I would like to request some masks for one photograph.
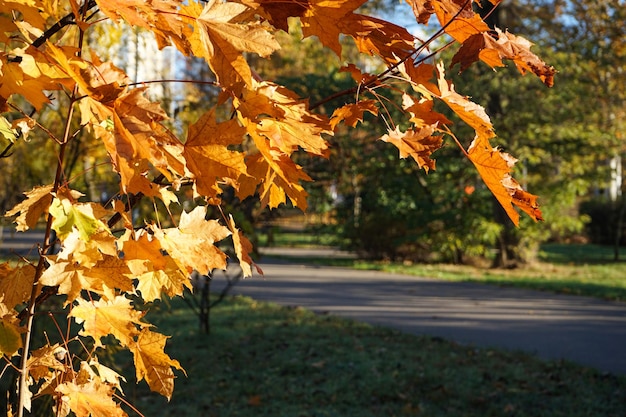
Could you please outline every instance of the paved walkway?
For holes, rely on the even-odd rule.
[[[320,312],[327,312],[367,322],[396,328],[411,333],[438,336],[465,344],[527,351],[546,359],[566,359],[607,372],[626,375],[626,303],[608,302],[592,298],[560,295],[536,291],[468,283],[451,282],[370,271],[357,271],[341,268],[318,267],[287,263],[268,259],[259,263],[265,272],[265,277],[255,276],[239,283],[231,292],[285,305],[297,305]],[[217,276],[212,288],[218,290],[220,280]]]
[[[535,291],[467,283],[458,283],[370,271],[356,271],[342,268],[314,267],[267,259],[259,263],[265,272],[265,277],[255,276],[239,283],[231,292],[281,304],[302,306],[320,312],[327,312],[418,334],[428,334],[478,346],[525,350],[547,359],[567,359],[611,373],[626,375],[626,303],[615,303],[584,297],[567,296]],[[13,239],[5,232],[0,252],[31,252],[38,237],[31,234],[15,234]],[[332,250],[318,252],[274,249],[274,252],[300,257],[313,256],[347,256]],[[218,275],[211,289],[219,290],[220,279]]]

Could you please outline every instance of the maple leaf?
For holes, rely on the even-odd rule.
[[[288,196],[293,205],[304,211],[307,207],[307,198],[308,194],[298,181],[311,181],[310,177],[291,159],[283,153],[270,149],[266,144],[263,152],[250,156],[247,161],[249,177],[241,179],[238,197],[242,199],[249,195],[253,194],[258,185],[259,198],[263,207],[267,206],[274,208],[286,202]],[[262,139],[257,137],[254,142],[263,146]]]
[[[141,294],[142,300],[148,302],[161,298],[163,291],[170,297],[182,294],[185,287],[190,288],[189,278],[186,271],[182,271],[172,257],[163,253],[165,251],[158,240],[145,233],[141,233],[134,238],[126,237],[121,240],[123,247],[124,259],[133,276],[138,280],[137,289]]]
[[[59,371],[61,372],[66,370],[65,366],[59,359],[62,353],[66,352],[64,348],[59,344],[58,344],[44,346],[31,352],[27,362],[27,367],[29,374],[36,382],[42,379],[50,379],[55,375],[50,371]]]
[[[378,109],[374,100],[362,100],[355,103],[350,103],[334,110],[330,120],[330,125],[333,130],[335,130],[338,124],[343,121],[346,124],[351,127],[356,127],[358,122],[363,122],[364,113],[368,112],[374,115],[378,115]]]
[[[252,243],[246,238],[236,226],[234,219],[231,214],[229,217],[228,226],[232,234],[233,244],[236,255],[240,262],[240,266],[242,269],[244,277],[252,276],[251,265],[255,266],[258,273],[263,275],[262,270],[257,266],[249,255],[249,253],[253,251]]]
[[[198,56],[204,56],[220,84],[226,88],[231,88],[242,83],[248,85],[252,82],[252,73],[242,53],[255,53],[265,58],[281,47],[265,27],[257,22],[248,21],[254,16],[251,10],[245,5],[232,2],[221,2],[217,0],[210,0],[200,12],[196,4],[182,9],[181,13],[195,18],[197,29],[192,40],[194,50]]]
[[[477,135],[482,138],[490,138],[495,136],[491,122],[483,107],[469,100],[465,97],[460,95],[454,90],[454,86],[445,79],[445,73],[443,63],[437,64],[438,74],[438,84],[440,92],[440,99],[444,101],[459,117],[475,130]]]
[[[51,266],[44,271],[38,282],[40,284],[53,287],[58,286],[58,294],[67,294],[67,299],[65,305],[69,304],[79,297],[80,293],[83,289],[94,290],[98,285],[98,280],[91,280],[83,274],[84,269],[77,265],[73,262],[63,261],[56,262],[55,256],[48,256],[47,259]]]
[[[311,0],[307,2],[307,9],[300,17],[304,37],[317,36],[322,44],[328,47],[340,57],[342,56],[342,48],[339,39],[341,34],[342,22],[347,18],[353,15],[354,10],[361,6],[367,0],[341,0],[337,1],[317,0]]]
[[[428,126],[439,126],[452,124],[452,122],[444,115],[433,110],[434,104],[434,100],[425,99],[415,102],[411,96],[404,94],[403,97],[403,108],[411,114],[410,120],[414,125],[415,127],[420,128]]]
[[[77,384],[70,381],[59,385],[55,390],[62,395],[57,396],[58,400],[61,404],[57,408],[62,411],[58,414],[62,417],[66,416],[72,411],[76,417],[102,416],[113,417],[127,417],[127,415],[113,399],[113,389],[109,384],[102,383],[98,378],[82,384]]]
[[[130,350],[133,354],[138,382],[145,378],[151,390],[159,393],[164,396],[169,400],[173,391],[175,377],[172,368],[183,370],[179,362],[170,358],[164,351],[165,344],[168,337],[145,328],[143,328],[135,343],[131,344]]]
[[[50,204],[49,210],[51,215],[54,216],[52,227],[57,233],[59,238],[63,239],[69,235],[75,228],[78,231],[82,240],[88,241],[91,236],[102,230],[109,231],[108,227],[99,219],[110,213],[100,205],[95,203],[79,203],[74,200],[82,194],[69,190],[58,190],[56,196]]]
[[[400,153],[400,158],[404,158],[410,156],[417,162],[418,166],[427,172],[431,169],[435,170],[435,161],[429,158],[431,154],[443,145],[443,140],[441,136],[433,136],[435,129],[431,126],[426,126],[418,130],[410,129],[403,133],[398,126],[394,131],[390,131],[379,140],[391,143],[399,149]]]
[[[115,21],[122,19],[129,23],[132,26],[139,26],[152,32],[156,35],[157,44],[160,49],[172,43],[182,52],[186,55],[190,55],[191,49],[188,39],[191,35],[191,31],[181,15],[177,13],[178,8],[181,2],[176,0],[97,0],[98,7],[102,12],[110,18]]]
[[[513,207],[514,204],[520,208],[536,221],[543,220],[542,216],[537,204],[537,197],[523,190],[519,184],[511,177],[510,173],[516,160],[509,155],[500,151],[496,148],[492,148],[487,139],[476,137],[470,146],[467,153],[468,157],[476,167],[482,179],[504,209],[508,216],[517,227],[519,224],[519,215]]]
[[[412,89],[423,95],[425,99],[432,99],[433,95],[439,97],[441,93],[437,85],[431,81],[435,67],[434,65],[423,63],[415,64],[414,60],[409,60],[400,65],[399,68],[403,75],[410,80]]]
[[[473,1],[459,0],[441,0],[429,2],[433,8],[441,25],[444,29],[446,33],[460,43],[462,43],[472,35],[489,31],[490,29],[480,16],[473,11],[472,6]]]
[[[535,73],[547,87],[553,86],[556,71],[554,67],[548,65],[529,50],[533,44],[523,38],[495,28],[495,35],[490,32],[473,35],[465,41],[452,60],[451,66],[459,63],[462,72],[474,62],[480,60],[492,67],[504,66],[502,59],[512,60],[522,75],[528,72]]]
[[[349,35],[354,38],[356,45],[360,52],[373,56],[376,55],[382,58],[386,62],[391,64],[396,63],[412,54],[415,50],[415,37],[404,28],[383,20],[372,17],[359,14],[350,14],[339,21],[341,32]]]
[[[221,225],[215,220],[206,220],[206,207],[200,205],[188,213],[183,211],[178,228],[161,229],[153,225],[151,229],[161,245],[178,265],[180,269],[188,274],[195,270],[204,275],[208,274],[212,269],[226,269],[226,255],[214,245],[214,244],[231,234],[226,227]],[[178,294],[182,293],[182,285],[189,286],[189,279],[178,283],[180,288]]]
[[[241,144],[246,130],[238,124],[237,120],[233,119],[220,123],[216,122],[214,109],[203,115],[198,121],[189,127],[188,137],[184,147],[183,155],[187,163],[187,167],[194,176],[197,190],[200,195],[216,197],[217,179],[226,177],[236,180],[242,175],[246,175],[247,171],[243,152],[229,150],[228,146]]]
[[[240,99],[234,101],[241,123],[250,131],[255,131],[254,139],[260,135],[268,139],[270,147],[277,149],[290,156],[296,149],[301,148],[308,153],[323,156],[328,156],[328,143],[323,139],[322,134],[332,134],[327,117],[309,112],[308,101],[300,98],[293,92],[286,88],[270,82],[254,83],[252,90],[246,89]],[[261,148],[265,147],[261,144]]]
[[[20,328],[19,320],[12,314],[7,312],[0,317],[0,354],[11,357],[17,353],[22,346],[22,340],[21,333],[26,329]],[[0,313],[4,312],[5,308],[0,307]]]
[[[35,267],[29,264],[12,268],[7,262],[0,265],[0,302],[10,309],[28,300],[31,294],[35,275]]]
[[[128,346],[134,341],[134,337],[139,334],[138,326],[144,327],[149,325],[141,321],[144,313],[135,310],[131,305],[131,301],[123,296],[119,296],[109,301],[102,300],[94,301],[89,301],[78,299],[78,305],[73,307],[69,315],[74,318],[75,322],[82,325],[83,330],[79,333],[84,336],[89,336],[94,339],[96,347],[102,347],[101,338],[111,334],[118,339],[123,346]]]
[[[35,227],[41,215],[47,212],[53,198],[51,192],[53,188],[53,185],[34,187],[31,191],[25,193],[26,199],[7,212],[5,216],[13,216],[19,213],[20,214],[15,221],[17,224],[16,231],[25,231],[31,228]]]
[[[431,15],[435,13],[435,10],[432,4],[434,0],[405,0],[411,7],[418,23],[422,24],[426,24],[429,22]]]
[[[286,32],[289,32],[288,17],[299,17],[303,16],[307,9],[308,4],[308,0],[239,0],[239,2],[254,10],[261,16],[266,19],[273,26]]]

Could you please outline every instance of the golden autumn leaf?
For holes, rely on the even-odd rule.
[[[439,21],[445,32],[458,42],[462,43],[472,35],[487,32],[489,28],[479,15],[473,11],[472,5],[473,1],[459,0],[441,0],[430,2]]]
[[[99,283],[99,279],[91,279],[84,275],[84,269],[77,265],[73,262],[63,261],[56,262],[54,256],[50,256],[46,258],[51,265],[45,270],[38,282],[43,285],[50,286],[58,286],[58,294],[67,294],[67,300],[65,304],[69,304],[79,297],[82,289],[91,290],[97,288]]]
[[[298,182],[303,181],[311,181],[310,177],[288,156],[281,152],[269,149],[267,144],[263,152],[250,156],[247,160],[249,177],[241,179],[238,197],[243,198],[254,193],[258,189],[259,197],[263,207],[267,206],[274,208],[286,202],[287,196],[294,206],[304,211],[307,207],[307,192]],[[263,145],[262,138],[256,138],[255,143]]]
[[[246,131],[235,119],[220,123],[216,122],[214,109],[203,115],[198,121],[189,127],[188,138],[184,145],[183,155],[186,161],[188,170],[194,175],[196,189],[199,194],[206,196],[215,197],[219,188],[217,184],[218,179],[229,178],[235,181],[242,175],[246,175],[247,171],[243,153],[238,151],[230,150],[228,146],[241,144]]]
[[[161,298],[163,292],[171,297],[182,294],[184,288],[190,288],[189,276],[186,270],[181,270],[179,266],[170,255],[165,254],[160,242],[146,233],[142,233],[132,238],[128,236],[121,240],[124,259],[133,276],[138,280],[137,289],[141,294],[142,300],[148,302]]]
[[[194,3],[182,9],[181,13],[191,17],[195,17],[196,30],[192,41],[195,53],[199,56],[204,56],[220,84],[225,88],[231,88],[241,84],[248,85],[252,82],[252,73],[242,53],[255,53],[265,58],[280,47],[266,27],[252,20],[254,15],[253,11],[243,4],[232,2],[221,2],[217,0],[209,0],[201,11]]]
[[[18,305],[28,300],[32,292],[35,274],[35,266],[28,264],[15,267],[11,267],[8,262],[0,265],[0,303],[2,303],[9,309],[13,309]]]
[[[15,221],[17,224],[16,231],[25,231],[35,227],[40,217],[47,212],[53,197],[51,193],[53,185],[34,187],[31,191],[25,193],[26,199],[7,212],[4,216],[13,216],[19,213],[20,214]]]
[[[141,321],[144,313],[138,311],[133,308],[129,299],[123,296],[119,296],[109,301],[102,300],[94,301],[87,301],[82,299],[78,299],[78,305],[74,306],[69,315],[74,318],[75,322],[82,325],[81,335],[94,338],[96,348],[102,346],[101,338],[111,334],[124,346],[129,346],[134,340],[139,333],[138,327],[144,327],[149,325]]]
[[[53,345],[47,345],[32,351],[27,362],[27,368],[30,376],[37,382],[42,379],[50,380],[56,376],[55,370],[61,372],[66,370],[66,368],[62,361],[67,352],[63,346],[57,343]]]
[[[311,112],[308,107],[308,101],[300,98],[292,91],[279,85],[269,82],[255,82],[253,85],[254,89],[246,89],[241,97],[234,102],[241,122],[249,132],[255,132],[253,139],[260,136],[268,139],[270,148],[275,148],[288,155],[300,148],[310,154],[324,156],[328,156],[328,144],[321,135],[326,134],[332,134],[327,117]]]
[[[77,417],[93,417],[97,416],[118,417],[127,417],[127,415],[113,399],[113,387],[104,383],[98,379],[94,379],[83,384],[77,384],[73,382],[66,382],[57,386],[56,391],[60,394],[57,398],[60,403],[58,406],[61,417],[69,416],[70,410]]]
[[[443,145],[443,141],[442,137],[433,135],[435,129],[431,126],[425,126],[417,130],[409,128],[406,132],[402,132],[398,126],[394,131],[390,130],[387,134],[379,139],[385,142],[388,142],[396,146],[400,152],[400,158],[412,157],[417,163],[419,167],[424,169],[427,172],[435,169],[435,161],[429,158],[431,154]]]
[[[153,225],[151,229],[156,239],[178,265],[180,270],[188,274],[195,270],[204,275],[208,274],[212,269],[226,269],[226,255],[216,247],[215,243],[227,237],[230,233],[226,227],[221,225],[215,220],[206,220],[206,207],[199,206],[188,213],[183,211],[178,228],[161,229]],[[180,291],[176,294],[182,294],[183,286],[190,286],[189,279],[177,283]]]
[[[172,368],[183,370],[179,362],[169,357],[164,351],[165,344],[168,337],[145,328],[143,328],[135,343],[130,346],[130,349],[133,354],[135,364],[137,381],[145,379],[151,390],[164,396],[169,400],[172,394],[174,386],[174,374]]]

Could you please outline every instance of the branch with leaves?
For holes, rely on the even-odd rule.
[[[96,359],[104,345],[112,340],[132,353],[138,382],[145,379],[151,389],[169,398],[179,363],[163,352],[167,337],[154,331],[132,299],[145,305],[163,297],[181,296],[189,287],[192,270],[204,275],[227,266],[227,255],[215,245],[230,238],[245,277],[260,271],[249,255],[253,248],[229,214],[209,219],[208,207],[220,207],[223,191],[229,187],[239,199],[254,196],[271,209],[287,203],[305,210],[308,196],[301,182],[312,180],[293,158],[298,151],[321,159],[329,155],[328,139],[342,126],[357,129],[366,114],[386,115],[379,89],[399,88],[397,81],[403,81],[401,107],[406,119],[388,122],[389,132],[380,139],[397,147],[401,158],[412,157],[426,172],[436,168],[432,155],[449,137],[461,148],[516,225],[519,217],[516,206],[535,220],[542,219],[535,196],[527,192],[510,176],[516,159],[489,145],[496,134],[483,108],[458,92],[447,79],[444,63],[430,64],[436,53],[427,50],[437,39],[460,46],[451,63],[462,71],[478,61],[495,68],[510,60],[522,74],[530,71],[551,87],[555,71],[531,52],[529,42],[499,29],[491,30],[473,10],[471,0],[406,0],[418,23],[425,24],[434,16],[442,29],[423,43],[402,27],[357,11],[366,0],[316,1],[283,0],[195,1],[90,0],[80,4],[73,0],[55,2],[11,0],[2,2],[0,117],[3,135],[11,141],[3,155],[30,129],[37,130],[57,146],[58,165],[52,182],[25,191],[25,199],[5,215],[15,218],[17,232],[32,229],[43,220],[46,236],[35,263],[25,260],[0,266],[0,349],[7,365],[15,355],[21,355],[19,402],[11,412],[20,415],[31,407],[32,396],[52,396],[58,416],[127,415],[121,408],[121,377]],[[148,83],[137,85],[122,69],[97,57],[97,47],[83,54],[87,34],[105,19],[151,32],[159,49],[172,44],[183,55],[203,58],[216,80],[209,82],[220,92],[218,103],[189,126],[183,139],[167,127],[168,114],[147,96]],[[261,79],[249,65],[246,56],[268,58],[281,47],[274,33],[289,30],[288,19],[297,19],[305,38],[314,36],[341,59],[343,36],[352,39],[361,54],[384,64],[387,69],[372,75],[350,62],[344,67],[356,84],[313,106],[286,87]],[[82,136],[91,138],[108,156],[110,170],[119,180],[119,198],[107,205],[87,200],[81,190],[74,189],[64,156],[68,145]],[[81,326],[79,334],[32,346],[35,313],[49,297],[60,298],[69,319]],[[148,199],[165,207],[176,225],[166,228],[157,220],[144,220],[138,229],[131,211],[140,199]],[[50,105],[55,94],[69,99],[63,130],[37,121],[38,112]],[[433,109],[436,101],[443,103],[476,132],[467,149],[453,134],[450,120]],[[181,187],[188,184],[199,206],[173,215]],[[314,111],[338,97],[349,97],[349,101],[325,114]],[[58,254],[48,254],[53,231],[62,245]],[[121,224],[121,231],[113,233],[112,226]],[[36,110],[27,116],[26,106]]]

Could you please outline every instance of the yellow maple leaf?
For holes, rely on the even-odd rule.
[[[98,379],[94,379],[83,384],[77,384],[73,382],[66,382],[57,386],[56,390],[59,394],[56,399],[61,403],[58,407],[61,417],[67,416],[71,410],[76,417],[91,417],[96,416],[119,417],[127,417],[127,415],[113,399],[113,387],[103,382]]]
[[[143,328],[135,343],[130,346],[130,349],[133,354],[135,364],[137,381],[145,379],[151,390],[159,393],[164,396],[169,400],[172,394],[174,386],[174,374],[172,368],[183,370],[179,362],[170,358],[164,351],[165,344],[168,337],[145,328]]]
[[[159,240],[146,233],[139,233],[133,238],[129,235],[120,239],[125,261],[133,276],[138,280],[137,289],[141,294],[142,300],[148,302],[161,298],[163,292],[171,297],[182,294],[185,287],[190,288],[189,277],[187,271],[182,271],[172,257],[165,253]]]
[[[78,305],[73,307],[70,314],[78,324],[82,324],[83,330],[79,333],[84,336],[89,336],[93,338],[97,347],[102,346],[100,339],[108,335],[112,335],[119,340],[123,346],[129,346],[139,333],[138,327],[149,326],[140,320],[145,314],[134,309],[131,305],[131,301],[123,296],[119,296],[109,301],[102,300],[94,301],[87,301],[82,299],[78,299]]]
[[[37,223],[42,214],[47,212],[52,201],[53,197],[51,193],[53,185],[34,187],[31,191],[25,193],[26,199],[7,212],[4,216],[13,216],[19,213],[20,214],[15,221],[17,224],[16,230],[21,231],[25,231],[36,226]]]
[[[207,274],[214,269],[226,269],[226,255],[216,247],[215,243],[227,237],[230,233],[227,228],[215,220],[206,220],[206,207],[198,206],[189,213],[182,212],[178,228],[161,229],[153,225],[151,229],[161,245],[179,266],[181,270],[189,274],[195,269],[202,274]],[[181,285],[190,285],[187,278]]]

